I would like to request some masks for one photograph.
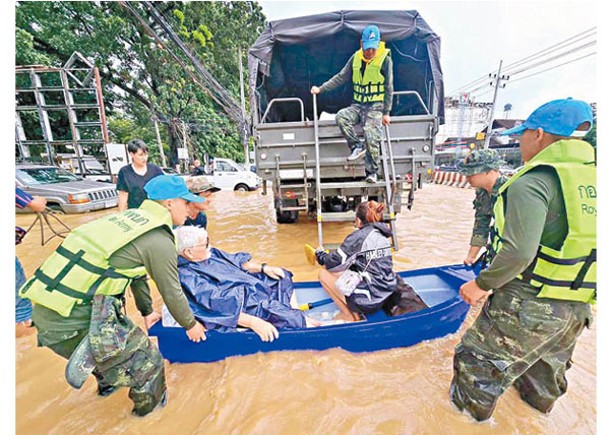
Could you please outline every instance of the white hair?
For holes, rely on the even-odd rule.
[[[200,244],[200,240],[206,241],[208,237],[207,231],[203,228],[188,225],[186,226],[181,226],[174,230],[177,240],[178,248],[178,252],[181,253],[185,250]]]

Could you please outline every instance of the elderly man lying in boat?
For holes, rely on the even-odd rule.
[[[195,317],[202,322],[206,328],[224,331],[240,327],[250,328],[264,341],[272,341],[279,336],[277,328],[303,328],[307,326],[317,326],[316,322],[305,317],[302,311],[291,307],[290,303],[294,290],[291,272],[276,266],[270,266],[265,263],[255,263],[249,253],[242,252],[231,254],[210,246],[208,234],[205,229],[192,226],[182,226],[175,230],[178,243],[178,266],[180,281]]]

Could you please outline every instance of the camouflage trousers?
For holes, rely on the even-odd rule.
[[[365,166],[366,174],[378,174],[380,155],[380,149],[382,137],[382,117],[383,103],[373,103],[364,105],[354,104],[339,111],[336,116],[336,122],[347,141],[351,151],[357,147],[365,148],[367,151],[365,157]],[[355,130],[355,126],[361,124],[364,134],[364,141],[359,138]]]
[[[466,409],[478,422],[490,418],[501,394],[513,384],[524,401],[543,413],[549,413],[555,402],[567,389],[566,370],[572,365],[571,358],[577,339],[585,326],[589,326],[592,319],[589,305],[584,303],[544,299],[524,299],[510,292],[500,290],[488,298],[474,324],[465,334],[456,348],[453,363],[454,373],[450,388],[451,401],[461,410]]]
[[[133,414],[145,415],[153,410],[164,398],[166,387],[163,359],[158,349],[151,343],[146,334],[121,312],[121,302],[117,298],[98,295],[93,300],[90,328],[71,332],[39,331],[39,344],[46,346],[62,357],[70,359],[83,338],[90,341],[90,354],[88,359],[93,358],[96,367],[92,374],[97,378],[99,394],[111,388],[130,387],[129,397],[134,403]]]

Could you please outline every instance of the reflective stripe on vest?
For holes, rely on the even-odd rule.
[[[560,249],[556,250],[540,244],[536,258],[518,278],[540,289],[537,297],[593,303],[596,299],[596,171],[594,151],[592,146],[580,140],[561,140],[552,144],[540,152],[508,181],[500,190],[494,210],[495,221],[493,230],[492,253],[498,252],[502,246],[502,238],[505,222],[505,207],[504,203],[506,192],[512,183],[529,171],[538,166],[549,166],[554,168],[559,178],[564,199],[568,226],[568,233]]]
[[[363,49],[358,50],[353,57],[352,69],[353,95],[353,100],[359,103],[383,102],[385,93],[385,85],[384,87],[385,78],[381,73],[381,69],[384,61],[391,51],[385,48],[384,42],[381,42],[376,54],[372,61],[367,64],[364,70],[364,75],[361,74],[361,67],[364,62]]]
[[[165,226],[171,229],[171,216],[163,206],[147,200],[137,209],[132,209],[106,216],[72,230],[65,240],[22,287],[19,291],[20,296],[53,310],[65,317],[69,316],[74,304],[89,302],[96,294],[119,295],[123,293],[133,278],[145,276],[147,271],[143,266],[127,269],[116,269],[110,265],[109,259],[112,254],[145,233],[155,228]]]

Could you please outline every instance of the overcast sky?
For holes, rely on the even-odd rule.
[[[526,1],[416,1],[412,2],[375,0],[371,1],[259,1],[268,20],[274,20],[341,10],[416,10],[441,39],[441,63],[444,75],[446,95],[490,72],[495,72],[502,58],[504,66],[518,61],[528,56],[557,44],[596,26],[597,7],[596,2]],[[525,118],[538,106],[552,99],[572,96],[590,102],[596,102],[598,97],[596,78],[597,54],[528,78],[522,77],[597,50],[595,45],[566,57],[512,77],[498,94],[496,115],[502,115],[504,105],[510,103],[513,107],[509,118]],[[478,96],[478,101],[492,101],[493,93],[489,85],[489,92]],[[593,41],[597,37],[590,37],[570,47]]]

